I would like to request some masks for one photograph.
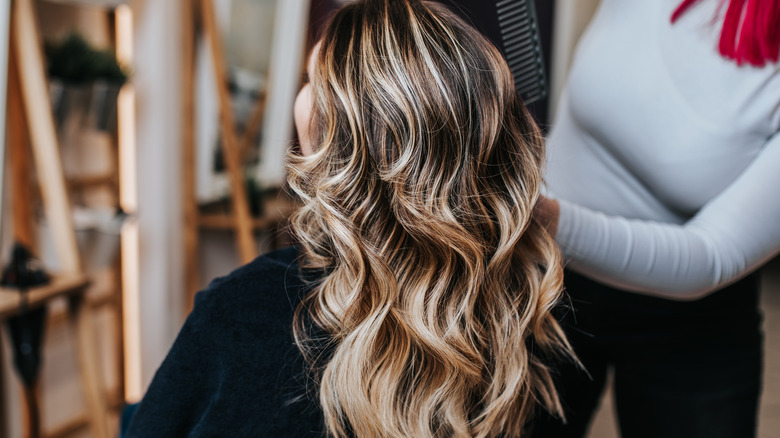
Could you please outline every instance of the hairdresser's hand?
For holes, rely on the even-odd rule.
[[[535,219],[548,231],[551,236],[555,237],[557,231],[560,208],[559,204],[556,200],[547,198],[541,195],[538,201],[534,208],[533,214]]]

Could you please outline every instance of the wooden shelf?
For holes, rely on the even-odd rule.
[[[129,0],[44,0],[49,3],[54,3],[70,5],[81,6],[86,6],[102,8],[109,9],[113,9],[119,6],[128,4]]]
[[[99,186],[114,186],[118,185],[118,176],[113,173],[109,174],[101,174],[72,177],[66,177],[66,184],[70,189],[77,190]]]
[[[287,220],[297,207],[296,202],[282,193],[268,197],[263,203],[264,214],[259,217],[253,217],[251,220],[252,229],[256,231],[261,230],[267,230],[279,225]],[[234,230],[236,226],[236,222],[231,213],[223,212],[200,212],[198,216],[198,227],[202,229],[223,230]]]
[[[49,284],[28,289],[23,296],[17,288],[0,288],[0,322],[13,315],[18,315],[23,305],[27,308],[40,308],[57,299],[67,298],[67,322],[77,368],[91,436],[98,438],[108,438],[113,435],[109,423],[109,404],[103,382],[99,351],[95,343],[94,308],[87,300],[89,279],[82,268],[73,222],[73,216],[62,164],[61,154],[55,122],[53,118],[48,82],[35,0],[14,0],[11,4],[11,31],[7,37],[11,49],[9,59],[8,89],[13,91],[8,97],[9,116],[17,116],[14,123],[5,123],[15,131],[8,148],[18,160],[11,161],[13,202],[26,205],[24,209],[13,210],[14,240],[31,247],[35,247],[32,235],[32,197],[28,195],[32,180],[36,181],[41,193],[43,211],[48,218],[49,234],[59,266],[60,275],[53,276]],[[23,436],[41,437],[41,407],[34,389],[28,387],[22,394]],[[106,183],[105,174],[93,175],[79,180],[76,185],[81,187],[94,186]],[[0,411],[0,436],[6,436],[8,431],[6,419]],[[31,178],[31,163],[35,169],[35,178]],[[108,17],[118,20],[113,11],[106,11],[112,13]],[[0,384],[0,395],[5,395],[5,391]],[[119,395],[123,394],[123,386],[119,387]]]
[[[85,297],[86,303],[93,312],[107,307],[120,305],[121,297],[117,296],[113,291],[106,291],[95,294],[94,291],[90,291]],[[67,311],[65,308],[58,308],[50,309],[48,317],[48,323],[50,327],[57,327],[66,323],[68,318]]]
[[[27,305],[31,308],[42,306],[49,300],[57,296],[66,296],[81,293],[85,287],[89,285],[89,281],[86,275],[80,274],[72,274],[53,278],[50,284],[30,289],[27,293]],[[21,296],[18,289],[10,288],[0,287],[0,319],[10,316],[18,312],[21,301]]]

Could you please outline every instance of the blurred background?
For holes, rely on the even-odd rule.
[[[0,437],[114,437],[124,403],[139,401],[190,309],[195,292],[215,278],[269,250],[291,243],[284,224],[295,205],[284,193],[284,153],[294,142],[292,108],[307,53],[337,0],[0,0],[0,102],[5,102],[2,164],[2,226],[0,234],[0,324]],[[576,42],[598,4],[598,0],[536,0],[536,5],[549,85],[548,98],[533,105],[532,112],[544,129],[550,125]],[[760,424],[760,438],[780,436],[780,262],[774,261],[764,269],[763,298],[766,338],[765,385]],[[591,437],[617,437],[608,396],[591,430]]]

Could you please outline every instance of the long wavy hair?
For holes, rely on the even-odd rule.
[[[309,156],[289,155],[289,184],[304,203],[291,222],[302,248],[302,267],[322,274],[296,311],[295,339],[314,370],[328,434],[338,437],[484,437],[520,435],[537,406],[562,414],[548,365],[553,358],[569,356],[571,349],[551,312],[563,290],[560,256],[552,238],[531,216],[541,187],[544,150],[540,133],[516,94],[511,74],[499,51],[475,30],[440,4],[410,0],[367,0],[347,5],[336,13],[323,35],[310,78],[314,102],[309,129],[314,151]]]

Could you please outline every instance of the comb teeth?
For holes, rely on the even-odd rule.
[[[499,25],[504,47],[504,54],[515,81],[515,87],[526,105],[545,97],[546,93],[546,83],[537,24],[535,18],[532,0],[497,0],[496,5]]]

